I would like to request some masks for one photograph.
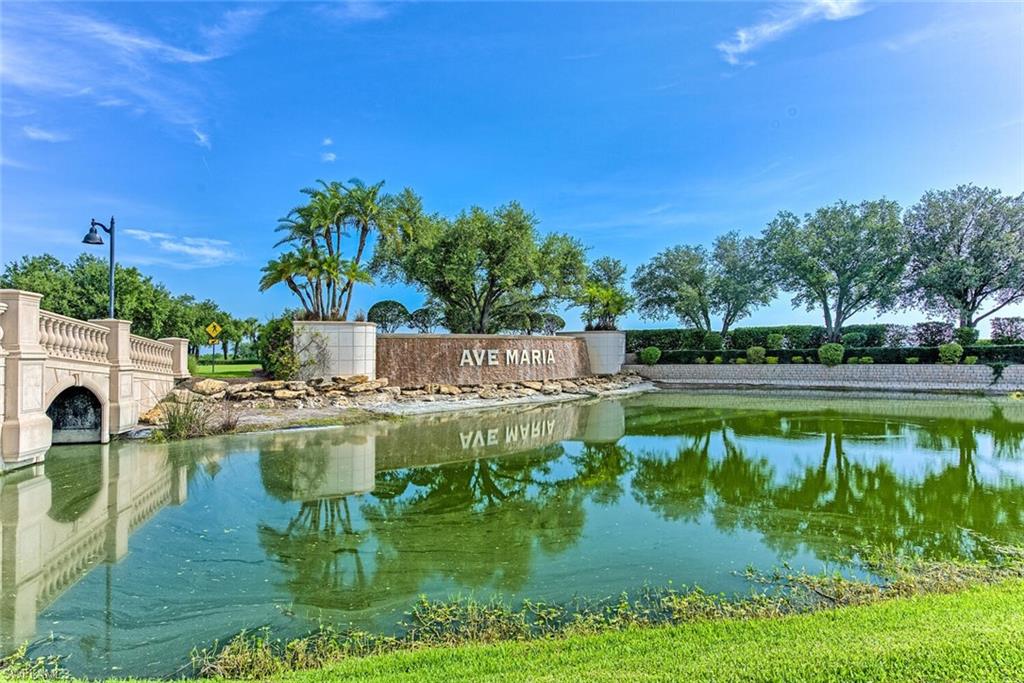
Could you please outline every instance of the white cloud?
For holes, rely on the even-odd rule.
[[[192,36],[170,40],[123,23],[109,20],[92,10],[86,11],[60,4],[6,3],[2,17],[3,41],[0,47],[0,74],[5,86],[5,101],[12,93],[37,98],[84,98],[99,106],[124,108],[156,116],[179,129],[183,135],[193,134],[199,145],[209,146],[209,138],[203,133],[207,98],[213,90],[203,80],[205,64],[230,54],[239,48],[244,38],[254,31],[270,9],[250,6],[218,13],[214,24],[194,28]]]
[[[22,130],[25,136],[31,140],[52,143],[64,142],[70,140],[70,136],[64,133],[48,130],[33,126],[24,126]]]
[[[193,128],[192,131],[195,136],[196,140],[196,144],[209,150],[211,147],[208,134],[205,133],[197,128]]]
[[[330,137],[325,137],[322,142],[322,146],[329,146],[333,145],[334,140]]]
[[[862,0],[805,0],[801,3],[783,5],[769,11],[763,20],[759,23],[737,29],[731,40],[721,42],[716,46],[727,62],[734,65],[753,64],[744,56],[768,43],[775,41],[804,25],[824,20],[829,21],[838,21],[861,15],[866,9]]]
[[[320,157],[323,162],[332,163],[336,161],[337,155],[332,152],[323,152]]]
[[[393,3],[383,3],[372,0],[345,0],[328,4],[316,5],[315,10],[320,16],[344,23],[355,23],[380,20],[392,15],[394,7]]]
[[[133,258],[134,262],[163,263],[183,268],[194,267],[209,267],[237,260],[238,256],[228,241],[214,238],[179,236],[164,232],[135,229],[124,229],[122,233],[153,246],[160,252],[176,256],[174,260],[155,258],[150,254]],[[182,260],[181,256],[188,257]]]

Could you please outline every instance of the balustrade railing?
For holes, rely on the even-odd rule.
[[[135,335],[130,335],[130,359],[135,367],[140,369],[171,374],[173,365],[172,354],[172,346],[166,343]]]
[[[39,319],[40,343],[51,357],[100,363],[106,363],[108,359],[108,329],[102,326],[46,311],[41,309]]]

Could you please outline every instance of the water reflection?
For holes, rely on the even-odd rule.
[[[1009,542],[1024,542],[1024,402],[980,400],[871,400],[830,396],[803,397],[657,394],[628,399],[372,423],[343,428],[243,435],[167,445],[127,444],[54,448],[44,465],[0,478],[0,589],[0,643],[5,651],[51,630],[57,638],[34,646],[36,654],[81,652],[71,665],[77,674],[101,674],[117,665],[135,676],[173,673],[191,647],[264,624],[284,633],[306,631],[320,618],[370,629],[388,629],[421,592],[444,597],[456,592],[568,599],[574,595],[607,596],[645,582],[699,583],[714,591],[743,588],[732,572],[750,563],[766,566],[786,559],[814,568],[846,558],[854,547],[867,544],[953,557],[972,551],[972,532]]]

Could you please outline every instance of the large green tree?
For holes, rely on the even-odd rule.
[[[658,320],[676,316],[683,324],[710,332],[715,316],[721,320],[720,330],[724,336],[738,320],[749,316],[756,308],[769,304],[776,294],[775,277],[766,257],[763,242],[756,237],[742,237],[736,230],[717,237],[710,253],[702,247],[676,246],[664,250],[638,269],[633,277],[633,287],[637,297],[639,311],[644,318]]]
[[[626,267],[620,260],[610,257],[603,257],[594,261],[588,269],[586,279],[574,303],[584,308],[583,316],[587,330],[617,330],[617,319],[632,308],[634,300],[627,290],[625,283]]]
[[[897,301],[908,258],[906,235],[901,221],[899,205],[893,201],[882,199],[852,204],[843,201],[818,209],[801,219],[790,212],[781,212],[765,229],[764,240],[782,288],[793,293],[793,304],[822,312],[828,340],[837,341],[842,327],[852,316],[870,308],[886,310]]]
[[[367,314],[367,320],[378,325],[379,330],[383,333],[392,333],[409,322],[409,311],[402,303],[392,300],[383,300],[372,305]]]
[[[368,186],[356,178],[347,183],[319,181],[318,186],[301,190],[308,200],[280,220],[277,230],[285,235],[275,246],[288,245],[290,249],[269,261],[264,268],[259,287],[261,292],[282,283],[298,298],[306,318],[318,320],[346,320],[356,284],[373,284],[364,262],[367,247],[372,236],[395,243],[400,242],[408,225],[403,221],[405,205],[412,193],[407,190],[397,197],[383,193],[383,181]]]
[[[6,265],[0,278],[0,287],[33,291],[44,295],[40,306],[49,311],[83,320],[103,318],[107,316],[108,296],[107,292],[108,264],[106,260],[84,253],[71,263],[65,263],[48,253],[37,256],[27,256]],[[212,301],[198,302],[189,295],[174,296],[166,288],[135,268],[118,265],[115,270],[116,299],[115,314],[118,318],[132,321],[132,333],[152,338],[186,337],[196,346],[206,342],[206,334],[202,328],[214,319],[220,321],[229,319]]]
[[[385,237],[378,243],[374,263],[375,271],[390,281],[403,281],[422,290],[443,307],[446,327],[453,332],[493,333],[506,329],[520,329],[524,314],[546,310],[553,304],[570,300],[585,277],[586,269],[583,248],[579,242],[563,234],[539,235],[536,218],[514,202],[489,211],[475,206],[452,220],[436,216],[427,216],[407,201],[404,223],[413,228]]]
[[[1024,196],[1005,196],[998,190],[962,184],[951,190],[927,192],[920,201],[908,210],[904,218],[910,254],[904,303],[940,317],[957,319],[961,326],[974,327],[977,323],[1009,305],[1024,301]]]

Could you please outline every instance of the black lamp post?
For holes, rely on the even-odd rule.
[[[109,278],[109,298],[108,317],[114,320],[115,288],[115,221],[113,216],[112,216],[108,227],[94,219],[91,220],[90,228],[87,234],[83,239],[83,243],[89,245],[104,245],[102,237],[96,229],[101,227],[110,237]]]

